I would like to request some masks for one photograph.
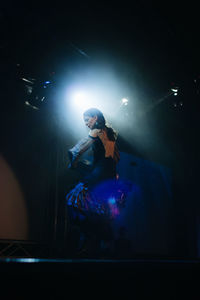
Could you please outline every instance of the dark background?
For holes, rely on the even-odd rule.
[[[138,128],[145,124],[149,129],[143,134],[144,142],[150,133],[152,124],[158,129],[152,139],[151,147],[142,150],[135,144],[130,129],[126,137],[119,132],[119,142],[120,150],[168,166],[172,171],[173,177],[172,186],[173,190],[174,228],[177,242],[174,251],[175,255],[198,257],[198,242],[199,194],[198,190],[199,152],[199,94],[200,74],[198,9],[195,2],[185,3],[160,3],[141,1],[129,3],[124,2],[120,4],[108,2],[92,3],[87,2],[61,5],[56,4],[22,5],[10,2],[1,6],[0,14],[1,30],[0,50],[1,72],[1,124],[2,132],[1,145],[2,153],[16,175],[25,193],[29,216],[30,230],[29,239],[43,241],[62,240],[63,234],[64,197],[65,193],[76,178],[76,174],[69,176],[66,170],[66,149],[73,143],[74,138],[70,132],[62,127],[56,102],[59,97],[59,88],[62,88],[62,76],[75,66],[84,67],[94,65],[103,59],[116,68],[130,86],[134,82],[143,98],[143,106],[148,110],[138,122]],[[40,110],[36,111],[24,105],[26,94],[24,83],[20,80],[21,76],[43,80],[52,80],[53,84],[48,90],[36,90],[41,95],[45,94],[46,98],[44,103],[35,101],[34,105],[40,105]],[[166,95],[171,87],[180,86],[179,98],[172,97],[151,108],[154,103]]]

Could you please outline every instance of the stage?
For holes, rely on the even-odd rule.
[[[169,281],[178,280],[189,280],[197,278],[200,270],[200,260],[181,260],[159,259],[121,259],[117,260],[113,259],[51,259],[29,258],[0,258],[0,272],[12,272],[12,274],[16,273],[39,272],[57,273],[64,272],[66,277],[73,279],[81,279],[120,280],[124,280],[137,278],[137,280],[151,278],[162,280],[164,280],[167,276]]]
[[[28,258],[2,258],[0,261],[0,271],[2,287],[9,296],[24,295],[26,300],[28,295],[45,296],[50,296],[54,299],[58,299],[65,297],[76,297],[85,296],[93,298],[97,296],[105,298],[106,296],[119,297],[121,294],[125,299],[129,297],[133,299],[148,299],[153,296],[156,299],[183,299],[183,297],[189,299],[198,299],[199,289],[199,285],[198,281],[200,266],[200,261],[196,260],[146,259],[119,260],[105,259],[50,259]]]

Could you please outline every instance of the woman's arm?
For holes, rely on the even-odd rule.
[[[84,138],[80,141],[72,148],[68,150],[68,154],[70,161],[70,163],[68,167],[69,168],[73,169],[77,167],[78,160],[81,155],[82,154],[89,149],[92,144],[93,144],[95,140],[94,137],[89,135],[88,137]]]

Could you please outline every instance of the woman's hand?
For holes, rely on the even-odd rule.
[[[75,154],[72,150],[68,150],[68,154],[70,161],[69,166],[68,164],[68,169],[73,169],[77,168],[78,163],[78,159],[79,155]]]
[[[68,150],[68,154],[70,161],[70,163],[68,167],[69,169],[73,169],[77,167],[78,163],[78,160],[81,155],[87,150],[88,150],[93,143],[94,141],[93,137],[89,137],[91,136],[84,138],[79,142],[72,148]]]

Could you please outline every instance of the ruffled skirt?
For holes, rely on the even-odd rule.
[[[126,192],[122,185],[116,180],[110,180],[101,183],[92,190],[89,190],[85,184],[81,182],[76,185],[66,196],[66,201],[68,206],[72,206],[75,209],[79,210],[81,213],[86,215],[91,214],[103,215],[112,218],[116,217],[120,213],[120,209],[125,205]]]

